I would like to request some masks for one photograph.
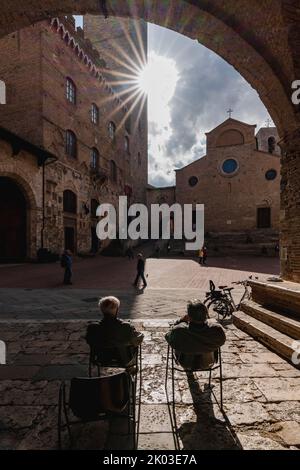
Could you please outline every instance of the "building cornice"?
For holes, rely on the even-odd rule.
[[[18,155],[22,150],[29,153],[37,158],[37,163],[39,167],[47,163],[52,163],[58,160],[55,155],[48,151],[31,143],[28,141],[20,137],[8,130],[0,126],[0,140],[6,141],[11,145],[12,149],[12,156],[14,157]]]

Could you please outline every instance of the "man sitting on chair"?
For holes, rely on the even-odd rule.
[[[225,343],[226,339],[225,332],[222,326],[209,318],[207,307],[199,300],[193,300],[188,302],[187,309],[187,315],[180,319],[172,329],[167,333],[165,337],[169,345],[175,350],[176,358],[183,368],[188,369],[207,369],[214,365],[217,359],[216,355],[220,347]]]
[[[109,358],[110,350],[114,350],[116,352],[119,359],[119,367],[129,367],[134,365],[136,349],[143,342],[144,335],[136,330],[132,325],[119,319],[118,316],[120,305],[120,299],[110,296],[100,299],[98,306],[103,315],[103,319],[99,322],[94,322],[89,324],[87,330],[86,339],[96,357],[103,357],[102,353],[106,351],[108,356],[107,358],[109,363]]]

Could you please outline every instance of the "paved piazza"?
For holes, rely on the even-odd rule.
[[[264,278],[277,273],[276,260],[268,259],[237,260],[213,259],[208,268],[202,268],[191,260],[148,259],[147,268],[150,288],[143,293],[136,291],[131,285],[134,266],[126,260],[100,259],[77,262],[76,282],[70,289],[54,288],[45,285],[47,277],[53,282],[54,274],[61,277],[59,266],[18,266],[0,269],[1,302],[0,307],[0,338],[7,343],[7,365],[0,367],[0,449],[54,449],[58,446],[56,432],[58,391],[60,380],[87,374],[88,349],[84,339],[87,321],[97,317],[96,298],[109,292],[119,295],[122,301],[122,316],[129,319],[146,334],[143,349],[143,378],[139,449],[175,449],[164,386],[164,379],[167,350],[164,335],[171,321],[184,312],[188,298],[203,296],[210,278],[221,284],[244,278],[253,272]],[[224,381],[224,415],[212,401],[205,387],[206,377],[200,373],[198,382],[183,375],[176,377],[177,420],[180,445],[184,449],[300,449],[300,371],[232,325],[226,324],[227,341],[223,349]],[[130,447],[122,419],[114,419],[107,422],[79,426],[76,432],[76,447],[83,449],[126,449]],[[96,267],[90,275],[91,289],[85,288],[88,281],[80,269],[80,264]],[[18,280],[18,288],[12,289],[13,277]],[[39,279],[39,289],[34,289],[35,279]],[[218,394],[218,379],[215,379],[215,390]],[[244,269],[248,262],[251,271]],[[114,290],[111,284],[119,286]]]

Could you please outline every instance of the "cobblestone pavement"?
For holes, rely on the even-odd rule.
[[[99,319],[99,312],[96,301],[101,297],[107,295],[114,295],[121,299],[121,317],[126,319],[149,318],[173,318],[186,312],[187,301],[191,298],[204,298],[205,293],[197,289],[148,289],[143,292],[133,289],[129,292],[122,290],[97,290],[93,289],[67,290],[54,290],[38,289],[34,290],[14,289],[0,289],[0,319],[10,319],[21,320],[25,319],[40,320],[54,319],[59,320],[70,319]],[[242,289],[237,289],[234,294],[237,300],[241,297]]]
[[[258,275],[263,278],[279,273],[279,260],[275,258],[251,257],[243,257],[237,258],[228,257],[224,258],[210,258],[207,267],[201,267],[194,259],[176,258],[159,259],[148,258],[146,264],[146,272],[148,276],[148,283],[150,288],[178,288],[207,289],[207,279],[214,279],[216,283],[228,283],[246,278],[252,274]],[[100,257],[85,259],[75,258],[74,263],[73,286],[68,287],[69,290],[76,289],[108,289],[112,288],[123,289],[131,289],[136,273],[136,261],[130,261],[126,258]],[[0,288],[62,288],[63,270],[58,263],[48,264],[0,265]]]
[[[224,416],[212,401],[205,387],[204,376],[197,382],[188,381],[185,375],[176,376],[176,389],[178,433],[182,449],[300,449],[300,372],[275,354],[232,325],[227,325],[227,341],[223,349],[224,385]],[[55,449],[57,445],[56,431],[58,390],[61,379],[66,379],[87,374],[88,349],[83,338],[87,322],[82,320],[64,321],[0,321],[1,337],[7,344],[7,366],[0,366],[0,449]],[[171,429],[164,383],[166,356],[166,344],[163,337],[170,321],[165,319],[147,320],[134,320],[135,326],[145,332],[145,340],[143,347],[143,377],[141,422],[139,444],[139,449],[174,449],[174,441]],[[120,419],[115,419],[107,422],[78,426],[75,437],[76,448],[87,449],[126,449],[131,446]],[[218,392],[218,381],[216,381],[216,392]],[[66,435],[63,444],[67,445]]]
[[[243,280],[253,274],[263,280],[273,274],[278,274],[278,260],[271,258],[221,258],[211,259],[209,267],[202,267],[193,260],[183,259],[147,259],[148,288],[144,291],[138,291],[131,285],[135,275],[135,262],[131,262],[126,259],[100,257],[92,260],[77,260],[75,264],[74,286],[64,288],[56,281],[62,274],[62,269],[57,265],[37,265],[1,266],[0,271],[0,319],[80,319],[95,318],[97,314],[96,298],[109,294],[119,296],[122,302],[122,314],[124,318],[162,318],[180,315],[189,297],[204,298],[206,292],[209,288],[209,280],[213,279],[216,285],[229,285],[234,281]],[[235,289],[236,300],[240,299],[243,290]]]
[[[136,265],[127,260],[99,258],[95,260],[83,260],[75,262],[75,284],[70,288],[61,288],[57,282],[62,270],[56,265],[45,266],[31,265],[0,267],[0,339],[5,341],[7,348],[7,365],[0,366],[0,449],[55,449],[57,445],[56,431],[58,390],[61,380],[87,374],[88,350],[83,338],[88,320],[98,318],[97,299],[104,295],[113,294],[121,298],[121,316],[130,320],[146,334],[143,349],[143,382],[139,449],[175,449],[164,385],[166,346],[164,335],[170,321],[185,312],[187,299],[198,297],[203,298],[210,278],[214,280],[216,285],[244,279],[251,274],[257,273],[261,279],[278,273],[278,260],[261,258],[236,260],[232,258],[211,260],[209,268],[201,268],[194,260],[172,259],[148,259],[147,264],[149,288],[144,291],[137,291],[131,285]],[[205,381],[196,382],[188,381],[185,375],[176,377],[178,433],[182,449],[287,449],[300,448],[300,372],[232,325],[227,325],[227,342],[223,349],[225,417],[204,388]],[[76,447],[83,449],[127,449],[131,446],[124,428],[124,420],[115,419],[107,422],[77,426],[75,436]],[[236,301],[240,298],[243,289],[235,289]],[[64,446],[68,442],[64,436]]]

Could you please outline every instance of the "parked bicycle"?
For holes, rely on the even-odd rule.
[[[250,287],[249,282],[253,277],[251,276],[248,280],[231,283],[236,286],[240,285],[244,287],[244,292],[239,302],[237,304],[233,297],[232,291],[234,290],[234,287],[220,286],[218,291],[213,281],[210,281],[210,291],[206,295],[204,303],[207,306],[208,310],[211,308],[218,314],[218,320],[222,319],[223,320],[232,318],[232,314],[240,309],[242,302],[251,298],[251,291]]]

